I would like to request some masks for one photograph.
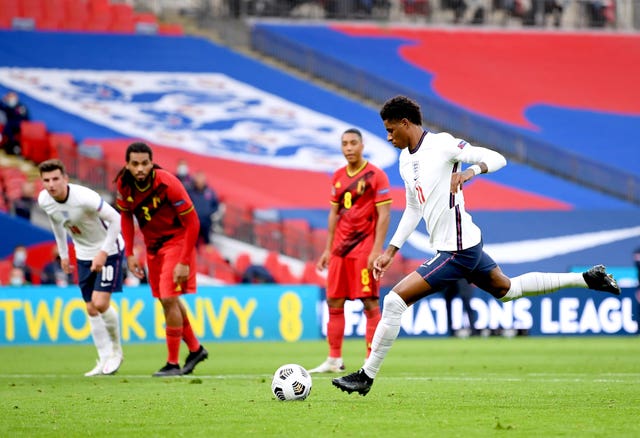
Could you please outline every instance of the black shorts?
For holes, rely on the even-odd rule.
[[[498,266],[491,257],[483,251],[483,244],[481,241],[478,245],[461,251],[438,251],[435,256],[425,262],[419,267],[416,270],[431,287],[435,291],[442,290],[452,283],[462,279],[467,279],[470,283],[474,283],[479,286],[488,283],[489,272]]]
[[[109,292],[110,293],[122,291],[123,277],[123,260],[124,254],[122,251],[117,254],[108,256],[104,266],[100,272],[91,272],[90,268],[92,263],[91,260],[77,260],[79,284],[84,301],[90,303],[93,291]]]

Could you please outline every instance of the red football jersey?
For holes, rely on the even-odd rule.
[[[368,255],[372,249],[375,238],[375,230],[377,219],[376,206],[392,202],[390,187],[387,175],[381,170],[367,161],[362,168],[350,176],[346,166],[339,169],[333,174],[331,203],[338,206],[338,217],[332,247],[332,254],[340,257],[351,256]]]
[[[139,187],[136,182],[134,188],[122,184],[122,179],[118,179],[118,191],[116,201],[116,205],[119,210],[132,213],[136,217],[148,251],[154,253],[161,247],[163,243],[175,237],[181,237],[186,232],[179,217],[191,212],[194,208],[191,200],[181,182],[172,174],[161,168],[157,168],[152,171],[150,182],[146,187]]]

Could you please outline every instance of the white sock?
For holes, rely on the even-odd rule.
[[[399,334],[401,322],[401,317],[407,306],[403,299],[393,290],[384,298],[383,309],[381,319],[376,328],[372,342],[371,352],[363,367],[366,374],[371,378],[375,378],[388,351]]]
[[[563,288],[586,288],[587,286],[582,273],[549,273],[531,272],[515,277],[511,279],[511,287],[505,296],[501,298],[501,301],[506,302],[525,296],[535,296],[550,293]]]
[[[111,353],[111,341],[104,321],[101,316],[89,316],[89,319],[93,340],[98,352],[99,360],[103,361],[107,359]]]
[[[113,349],[113,353],[117,355],[122,355],[122,350],[120,338],[120,329],[118,313],[116,311],[113,307],[109,306],[109,308],[103,313],[101,315],[105,323],[106,329],[109,335],[112,345]]]

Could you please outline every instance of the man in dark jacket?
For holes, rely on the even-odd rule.
[[[213,220],[213,215],[219,210],[219,201],[217,195],[214,190],[210,188],[207,181],[205,172],[200,171],[195,173],[192,186],[188,189],[188,193],[192,201],[200,221],[200,230],[199,235],[198,244],[210,244],[210,234],[212,230]]]

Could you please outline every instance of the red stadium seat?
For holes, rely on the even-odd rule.
[[[320,274],[316,268],[316,262],[309,261],[305,263],[301,281],[305,284],[310,284],[317,285],[322,287],[326,287],[326,279]]]
[[[284,219],[282,222],[282,240],[283,253],[292,257],[304,260],[313,258],[313,252],[311,242],[310,226],[307,220],[303,219]]]
[[[235,269],[239,276],[242,276],[247,269],[252,263],[250,254],[245,252],[241,252],[237,257],[235,261]]]
[[[13,265],[12,264],[11,260],[4,260],[0,261],[0,285],[8,285],[9,283],[10,277],[10,273]]]
[[[82,0],[62,0],[62,8],[64,12],[64,19],[62,25],[63,29],[71,31],[81,31],[86,29],[89,18],[89,12],[85,2]]]
[[[37,20],[42,18],[44,14],[44,4],[43,0],[21,0],[19,3],[19,16],[24,17],[31,17]]]
[[[73,135],[69,133],[50,133],[48,138],[50,151],[51,156],[63,159],[64,162],[68,163],[77,157],[77,147]]]
[[[405,14],[410,15],[419,15],[428,16],[430,13],[430,6],[428,0],[402,0],[402,4],[403,8]]]
[[[135,29],[135,25],[133,7],[127,4],[121,3],[110,5],[111,17],[111,22],[109,27],[109,31],[123,33],[134,33]]]
[[[20,143],[22,148],[22,155],[27,159],[37,163],[44,161],[51,156],[49,145],[46,125],[42,122],[36,121],[23,121],[21,124]]]
[[[20,16],[19,0],[0,0],[0,28],[11,28],[12,26],[13,18]]]
[[[226,263],[222,264],[216,264],[214,268],[213,277],[217,279],[222,281],[227,284],[234,284],[238,282],[238,279],[235,271],[229,264]]]
[[[90,15],[99,15],[107,13],[108,14],[111,7],[110,0],[86,0],[86,7]]]
[[[136,33],[145,34],[158,34],[159,24],[155,15],[151,13],[139,13],[134,15],[134,25]]]
[[[170,24],[164,23],[159,25],[158,33],[162,35],[173,36],[180,36],[184,35],[184,31],[181,25],[177,24]]]
[[[156,15],[152,13],[135,13],[134,16],[134,21],[137,23],[143,23],[158,24],[158,21]]]

